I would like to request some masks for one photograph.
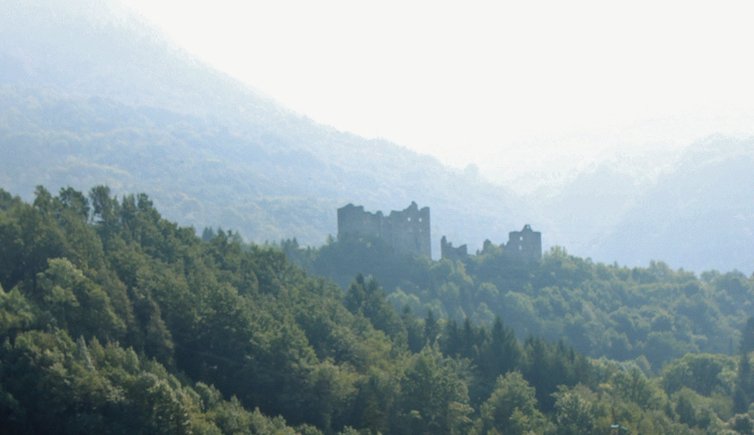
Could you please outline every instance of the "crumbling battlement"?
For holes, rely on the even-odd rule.
[[[379,239],[399,253],[431,258],[430,216],[429,207],[420,208],[413,201],[409,207],[401,211],[391,211],[387,217],[380,211],[374,213],[365,211],[363,206],[356,206],[349,204],[337,210],[338,230],[338,239],[343,240],[351,238],[366,239]],[[526,261],[539,261],[542,256],[541,233],[533,231],[527,223],[521,231],[510,231],[508,243],[499,246],[505,256]],[[468,257],[467,244],[455,248],[444,235],[441,240],[441,259],[460,260]],[[486,239],[482,253],[493,249],[493,243]]]
[[[452,243],[448,242],[446,237],[444,235],[441,239],[441,259],[458,260],[465,259],[468,255],[467,245],[465,244],[458,247],[454,247]]]
[[[381,212],[373,213],[365,211],[363,206],[356,206],[349,204],[337,210],[338,226],[338,239],[357,238],[380,239],[400,253],[425,256],[431,258],[430,214],[429,207],[420,208],[413,201],[409,207],[401,211],[391,211],[388,216],[384,216]]]
[[[530,225],[526,224],[521,231],[513,231],[509,233],[509,239],[507,243],[497,245],[489,240],[484,241],[482,249],[476,252],[477,255],[486,254],[493,254],[500,252],[506,257],[521,260],[527,262],[541,260],[542,254],[541,233],[533,231]],[[466,257],[466,245],[455,248],[443,238],[441,242],[442,258],[457,260]]]

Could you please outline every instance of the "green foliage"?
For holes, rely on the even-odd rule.
[[[659,378],[646,378],[651,369],[641,355],[631,364],[589,360],[568,344],[532,335],[521,343],[507,321],[524,322],[541,312],[564,319],[564,326],[546,318],[526,331],[567,332],[571,344],[599,346],[602,324],[612,325],[605,335],[626,357],[648,347],[634,336],[658,337],[658,349],[674,339],[682,347],[655,357],[655,363],[685,350],[678,334],[701,346],[703,333],[673,314],[672,306],[631,308],[596,297],[609,288],[625,301],[666,292],[683,300],[677,307],[692,315],[717,315],[723,308],[706,309],[692,300],[716,291],[716,282],[725,282],[730,294],[740,294],[751,283],[736,276],[709,275],[702,282],[657,263],[647,270],[610,268],[575,259],[556,249],[539,265],[510,264],[492,245],[468,263],[418,260],[390,279],[402,288],[385,293],[374,278],[356,274],[347,291],[301,271],[276,248],[245,245],[237,233],[220,229],[206,232],[205,239],[162,218],[146,195],[113,196],[101,185],[86,195],[66,187],[56,197],[40,187],[31,205],[0,190],[0,328],[0,418],[7,433],[448,433],[608,433],[615,424],[635,433],[688,433],[695,431],[747,430],[752,383],[750,354],[742,353],[739,359],[718,355],[687,355],[669,362]],[[561,283],[587,288],[592,299],[577,300]],[[321,261],[315,251],[295,248],[307,262]],[[493,313],[504,302],[509,310],[506,323]],[[390,302],[405,300],[400,316]],[[748,326],[742,335],[741,349],[747,348]],[[449,302],[457,304],[449,317]]]
[[[4,337],[13,336],[20,331],[30,328],[35,323],[36,315],[33,311],[33,306],[20,291],[16,288],[11,291],[6,293],[0,285],[0,337]]]
[[[199,383],[195,389],[181,382],[158,363],[138,357],[131,349],[125,349],[113,343],[102,346],[96,338],[88,343],[81,338],[74,343],[64,330],[51,333],[31,331],[17,335],[13,344],[7,342],[2,349],[3,370],[0,380],[6,398],[0,406],[0,414],[7,416],[5,430],[14,433],[222,433],[280,433],[273,430],[289,430],[283,433],[294,433],[282,419],[269,419],[256,412],[252,413],[242,408],[236,400],[224,401],[216,390]]]
[[[731,394],[734,388],[734,384],[736,363],[734,358],[722,355],[698,354],[689,354],[666,365],[663,371],[663,387],[670,394],[674,393],[684,387],[688,387],[700,394],[707,396],[717,392],[727,395]]]
[[[748,414],[736,414],[728,423],[729,427],[734,431],[739,434],[750,435],[754,434],[754,419]]]
[[[65,329],[75,336],[82,335],[89,337],[96,336],[101,339],[108,340],[117,340],[125,334],[125,324],[114,312],[110,299],[105,291],[99,286],[90,280],[75,266],[65,258],[48,259],[48,269],[37,275],[37,304],[51,320],[51,326]]]
[[[498,378],[491,396],[481,406],[482,433],[498,433],[518,435],[529,433],[542,433],[545,425],[545,418],[538,408],[534,390],[519,372],[511,372]]]
[[[688,388],[684,387],[676,393],[673,398],[675,405],[675,411],[678,421],[688,426],[709,429],[725,426],[721,418],[726,420],[732,416],[730,405],[730,401],[714,397],[705,397],[700,395]]]
[[[662,402],[662,397],[656,386],[652,384],[638,368],[631,368],[627,370],[621,370],[617,372],[612,376],[611,383],[617,395],[624,400],[632,402],[644,410],[656,409]]]
[[[647,268],[629,268],[599,264],[569,255],[561,248],[554,248],[537,263],[523,263],[506,255],[504,248],[488,243],[482,251],[461,261],[442,260],[434,262],[397,256],[378,241],[352,240],[332,241],[318,249],[302,249],[292,242],[282,243],[287,255],[312,273],[332,279],[345,287],[357,272],[372,276],[384,286],[388,298],[399,310],[408,305],[414,312],[432,311],[435,317],[461,322],[466,319],[489,324],[498,316],[516,331],[520,339],[533,335],[552,340],[561,340],[588,356],[627,360],[645,357],[657,372],[667,362],[690,352],[733,353],[735,343],[754,348],[754,333],[739,333],[753,307],[754,282],[739,272],[708,272],[699,277],[682,270],[673,270],[661,262],[652,262]]]
[[[740,413],[746,412],[751,408],[751,404],[754,403],[754,372],[752,371],[751,354],[747,353],[742,353],[739,359],[733,397],[734,401],[735,410]]]
[[[743,328],[741,340],[740,351],[742,353],[748,354],[749,353],[754,352],[754,317],[749,317],[744,328]]]
[[[570,435],[588,435],[596,432],[597,420],[598,416],[589,391],[582,388],[570,389],[563,388],[555,394],[556,401],[555,402],[557,434]]]
[[[428,346],[411,359],[401,382],[401,391],[400,402],[403,412],[399,415],[398,426],[394,429],[396,433],[417,434],[460,434],[468,432],[472,421],[469,417],[473,410],[469,404],[466,380],[466,368],[459,362],[442,356],[436,348]]]
[[[389,336],[394,339],[405,336],[402,323],[392,306],[387,301],[384,292],[373,278],[366,281],[363,276],[359,274],[349,288],[344,301],[346,307],[351,313],[361,315],[367,318],[375,328],[382,331]]]

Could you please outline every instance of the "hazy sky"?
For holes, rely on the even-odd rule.
[[[754,62],[752,54],[754,31],[751,2],[635,1],[421,2],[413,1],[191,1],[125,0],[162,28],[179,45],[290,108],[320,122],[369,137],[383,137],[434,156],[458,168],[474,162],[488,177],[501,180],[560,164],[573,166],[620,149],[626,152],[684,145],[696,138],[718,132],[737,135],[754,134]]]

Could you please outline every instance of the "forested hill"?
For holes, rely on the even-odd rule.
[[[479,336],[490,363],[472,386],[469,363],[442,354],[435,345],[442,325],[396,314],[372,284],[358,281],[346,304],[340,288],[308,276],[273,249],[243,246],[237,234],[223,232],[203,243],[191,229],[163,220],[146,195],[112,197],[106,187],[96,187],[88,196],[69,188],[54,196],[40,186],[33,204],[26,204],[0,189],[0,343],[0,420],[6,433],[270,433],[293,432],[286,421],[305,433],[331,433],[349,426],[387,433],[459,433],[471,428],[481,400],[485,400],[496,377],[509,369],[524,369],[527,352],[501,324],[491,337]],[[556,377],[542,378],[540,398],[545,409],[553,409],[551,394],[558,384],[572,385],[590,379],[591,370],[583,357],[534,339],[531,344],[567,369]],[[531,379],[538,378],[545,368],[526,368]],[[286,420],[264,417],[282,415]],[[535,406],[530,411],[541,417]]]
[[[360,202],[370,209],[401,209],[413,200],[433,207],[433,231],[460,239],[483,240],[477,229],[486,228],[503,235],[524,213],[516,200],[503,189],[445,167],[435,160],[382,140],[369,140],[320,125],[288,110],[177,49],[115,1],[71,0],[0,0],[0,42],[0,184],[30,200],[35,186],[43,184],[53,189],[70,186],[85,190],[96,184],[107,184],[117,193],[147,191],[168,217],[198,228],[221,225],[241,232],[247,240],[272,241],[295,236],[304,243],[320,244],[335,231],[335,209],[349,202]]]
[[[668,361],[690,352],[734,353],[740,338],[739,331],[754,310],[754,277],[736,271],[724,273],[710,270],[698,276],[691,272],[673,269],[661,262],[653,262],[647,267],[608,265],[570,255],[563,248],[554,248],[545,254],[541,262],[524,263],[508,256],[502,247],[490,243],[479,253],[460,260],[431,261],[421,258],[408,258],[397,254],[378,240],[334,240],[319,248],[301,248],[291,241],[283,243],[283,248],[289,257],[313,274],[333,279],[346,289],[355,273],[371,275],[381,283],[388,293],[388,299],[398,308],[409,306],[416,312],[431,310],[436,314],[460,322],[469,317],[475,322],[491,323],[497,315],[516,330],[521,338],[531,334],[565,342],[586,355],[622,360],[635,359],[658,370]]]
[[[499,319],[487,327],[438,319],[430,312],[423,320],[406,311],[398,315],[374,281],[357,276],[345,294],[335,285],[308,276],[273,249],[243,245],[237,234],[220,231],[204,242],[193,231],[162,219],[146,195],[111,196],[109,189],[99,186],[86,195],[68,187],[55,196],[40,186],[31,205],[0,189],[0,387],[0,419],[4,433],[305,433],[395,433],[400,434],[507,433],[598,434],[617,424],[634,433],[704,433],[751,427],[754,420],[746,411],[754,392],[749,354],[754,348],[754,319],[747,324],[740,356],[688,355],[668,365],[660,378],[649,379],[636,366],[586,359],[561,343],[553,344],[531,337],[522,342]]]

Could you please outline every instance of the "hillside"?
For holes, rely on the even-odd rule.
[[[507,255],[503,247],[490,245],[479,254],[456,260],[427,261],[419,258],[406,258],[378,240],[357,240],[334,241],[318,249],[301,249],[291,243],[283,244],[286,254],[310,273],[328,278],[347,288],[353,275],[359,273],[374,277],[386,290],[388,300],[398,309],[409,307],[414,313],[432,311],[436,316],[462,322],[468,318],[474,323],[489,324],[499,317],[517,331],[521,340],[532,335],[563,341],[585,355],[596,358],[604,357],[622,361],[633,360],[659,371],[666,362],[690,352],[733,353],[740,342],[739,332],[750,315],[754,298],[754,279],[739,272],[706,272],[698,277],[692,273],[673,269],[661,262],[653,262],[647,267],[627,267],[596,262],[571,255],[561,248],[553,248],[537,262],[525,262]]]
[[[650,378],[635,365],[585,358],[566,345],[531,337],[521,342],[499,318],[488,326],[435,318],[431,312],[422,319],[405,310],[399,315],[375,281],[357,275],[345,293],[331,283],[306,275],[272,247],[244,246],[235,233],[220,232],[203,241],[189,229],[163,219],[146,194],[113,198],[106,187],[96,186],[86,195],[68,187],[55,195],[40,187],[31,205],[0,189],[0,398],[0,419],[3,433],[329,434],[383,433],[558,434],[607,433],[617,424],[631,433],[681,434],[720,433],[753,427],[754,417],[748,410],[754,390],[750,353],[754,350],[754,318],[745,323],[738,357],[692,353],[670,362],[658,377]],[[573,265],[564,262],[551,264],[550,275],[565,283]],[[655,270],[638,270],[637,275],[649,275]],[[668,326],[665,318],[652,329]]]
[[[754,272],[754,204],[751,197],[754,186],[754,139],[738,140],[722,137],[711,137],[687,148],[672,170],[660,177],[654,185],[636,199],[633,208],[627,212],[595,251],[595,257],[604,258],[614,252],[622,252],[619,261],[630,264],[640,264],[650,257],[692,270],[716,269],[723,270],[737,269],[748,274]]]
[[[114,2],[40,0],[33,2],[3,0],[4,15],[0,16],[0,130],[0,185],[29,198],[38,183],[55,188],[69,185],[84,189],[93,184],[109,184],[115,192],[148,191],[167,216],[199,228],[220,225],[240,231],[247,240],[271,241],[294,236],[304,243],[320,244],[335,231],[335,208],[352,201],[374,210],[402,209],[413,200],[432,208],[435,239],[446,233],[451,239],[480,240],[492,233],[502,239],[507,231],[520,225],[526,214],[518,200],[501,188],[446,168],[434,159],[381,140],[368,140],[323,126],[292,112],[188,56]]]

